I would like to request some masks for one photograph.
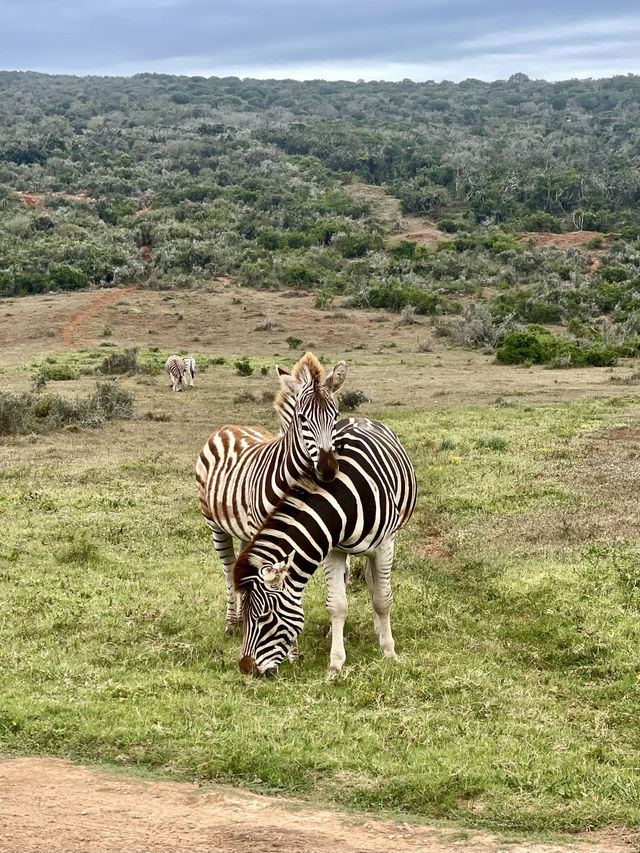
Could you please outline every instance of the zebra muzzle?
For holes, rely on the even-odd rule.
[[[257,666],[252,656],[248,655],[244,655],[239,661],[239,668],[242,673],[250,675],[256,675],[256,676],[260,674]]]
[[[318,452],[318,460],[315,468],[318,479],[322,482],[330,482],[334,480],[339,470],[338,462],[332,450],[328,451],[320,449]]]

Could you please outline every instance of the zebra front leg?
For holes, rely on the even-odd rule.
[[[390,612],[392,601],[392,595],[390,581],[390,575],[394,553],[394,539],[387,539],[378,548],[368,554],[365,570],[365,577],[372,604],[374,616],[374,628],[379,641],[380,647],[384,655],[393,659],[397,659],[390,623]]]
[[[212,530],[214,547],[222,563],[224,576],[227,588],[227,596],[225,626],[225,633],[229,636],[233,635],[240,622],[240,603],[239,596],[234,589],[233,578],[233,568],[236,556],[231,535],[223,531]]]
[[[331,647],[329,667],[329,672],[336,672],[342,669],[346,656],[344,648],[343,633],[348,607],[346,593],[347,554],[336,550],[332,550],[325,559],[323,566],[327,587],[326,607],[331,621]]]

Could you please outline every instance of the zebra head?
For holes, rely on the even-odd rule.
[[[313,465],[316,474],[321,483],[335,480],[339,468],[334,446],[334,427],[338,417],[338,411],[332,395],[342,386],[346,377],[346,362],[340,361],[324,380],[322,376],[322,367],[313,354],[307,353],[294,368],[292,375],[281,368],[277,369],[283,389],[275,405],[283,422],[288,419],[290,429],[294,429]]]
[[[287,559],[273,563],[265,563],[258,557],[250,556],[249,561],[257,568],[257,573],[243,589],[242,612],[244,631],[242,654],[239,664],[241,672],[258,676],[275,676],[292,643],[303,628],[304,616],[299,593],[294,592],[287,583],[288,573],[293,561],[293,552]]]

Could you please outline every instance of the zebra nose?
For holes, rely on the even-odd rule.
[[[318,460],[316,466],[316,472],[321,482],[330,482],[334,480],[339,470],[339,465],[332,450],[328,451],[320,449],[318,453]]]
[[[245,674],[258,675],[259,673],[255,662],[252,656],[248,655],[244,655],[239,661],[239,668],[241,672]]]

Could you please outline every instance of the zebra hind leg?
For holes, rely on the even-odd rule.
[[[325,559],[323,566],[327,587],[326,607],[331,620],[331,647],[329,667],[330,672],[337,672],[342,669],[346,656],[344,648],[343,632],[348,608],[346,594],[347,554],[333,549]]]
[[[374,616],[374,628],[379,641],[380,647],[385,656],[396,660],[395,646],[390,623],[390,612],[392,601],[392,595],[390,581],[390,575],[394,553],[394,542],[393,539],[384,542],[374,551],[367,555],[367,561],[365,569],[365,577],[372,604]]]
[[[234,588],[233,579],[233,568],[236,556],[231,535],[223,531],[212,529],[214,547],[222,563],[224,576],[227,588],[227,596],[225,626],[225,633],[229,636],[233,635],[240,623],[240,599]]]

